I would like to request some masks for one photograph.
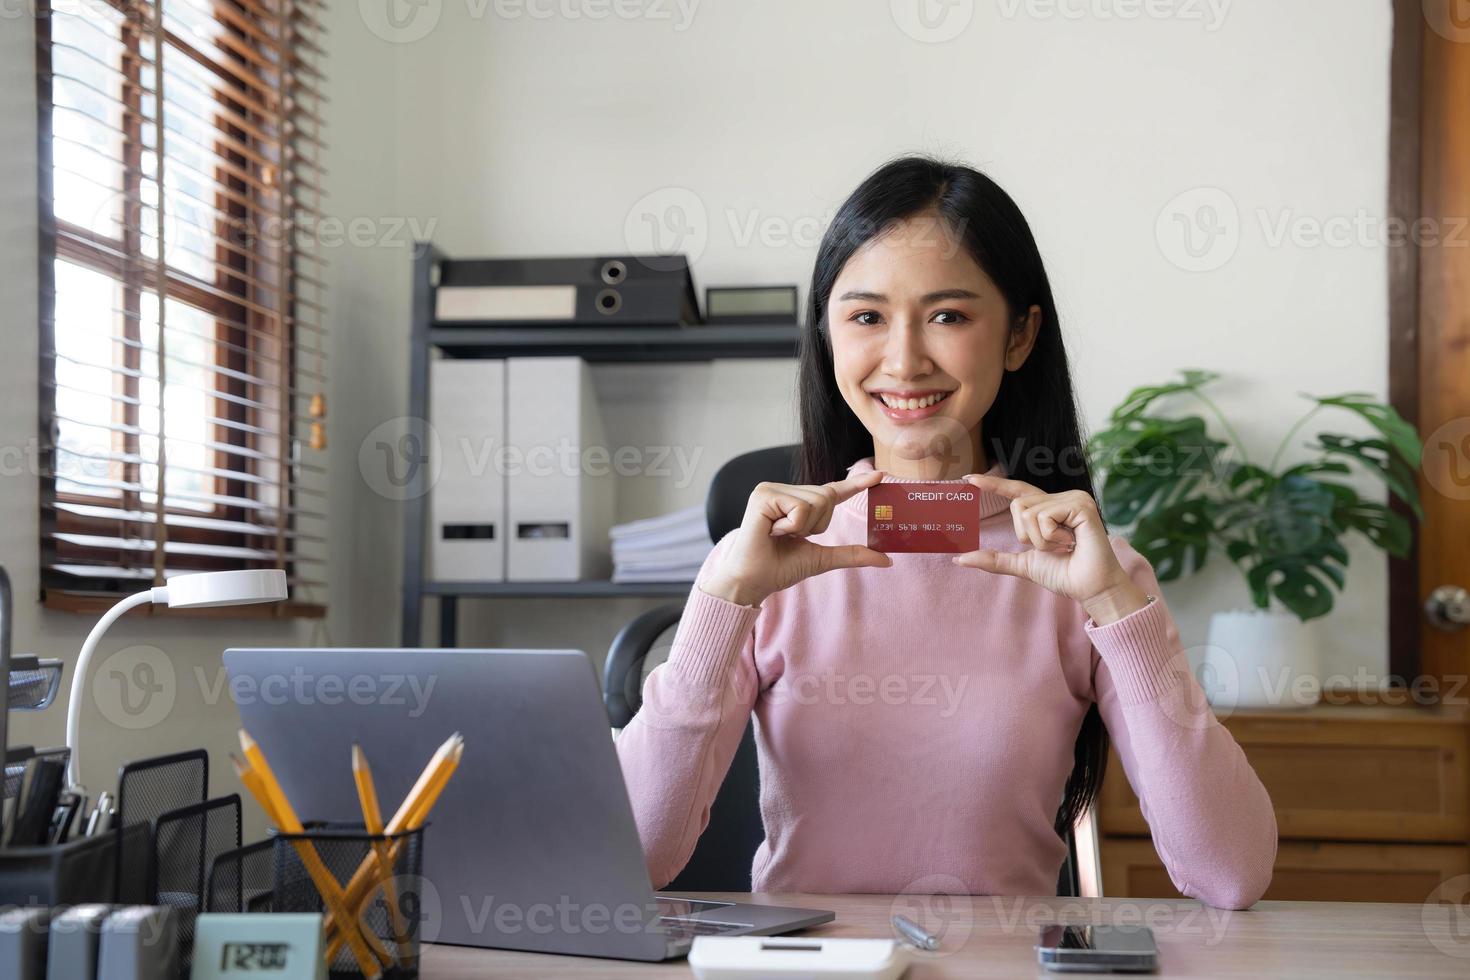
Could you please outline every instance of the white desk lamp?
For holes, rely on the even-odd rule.
[[[285,600],[288,594],[285,572],[279,569],[239,570],[182,574],[169,578],[165,586],[155,587],[124,598],[108,610],[91,630],[81,649],[73,675],[67,717],[66,744],[70,751],[66,780],[74,788],[79,787],[78,772],[80,710],[90,660],[102,636],[114,622],[132,608],[147,604],[166,604],[172,608],[204,608],[252,604]]]

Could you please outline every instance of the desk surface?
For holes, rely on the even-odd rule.
[[[801,934],[826,937],[889,937],[889,915],[899,911],[934,928],[948,924],[940,951],[916,959],[908,978],[1064,976],[1039,969],[1033,949],[1038,925],[1044,922],[1145,924],[1153,928],[1160,950],[1160,976],[1259,977],[1470,977],[1470,934],[1464,908],[1445,905],[1287,902],[1266,901],[1243,913],[1212,909],[1183,900],[899,896],[770,894],[701,896],[836,910],[836,921]],[[685,961],[651,964],[432,945],[424,951],[421,975],[427,980],[467,978],[549,978],[691,977]]]

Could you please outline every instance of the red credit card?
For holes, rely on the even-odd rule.
[[[968,484],[949,482],[884,482],[867,489],[868,547],[884,553],[959,553],[977,550],[979,546],[978,532],[980,519],[979,490]]]

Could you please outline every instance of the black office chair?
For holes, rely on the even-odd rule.
[[[747,723],[741,742],[711,808],[710,819],[686,866],[668,887],[672,890],[705,891],[750,891],[753,854],[765,836],[759,805],[759,784],[753,726]],[[620,631],[609,649],[604,672],[604,698],[612,726],[624,727],[640,709],[644,661],[654,644],[667,629],[676,624],[683,610],[683,602],[660,606],[637,617]],[[796,445],[788,445],[745,453],[725,463],[714,476],[706,501],[706,518],[711,540],[717,541],[740,524],[751,492],[761,482],[792,482],[796,477]]]
[[[687,865],[667,887],[679,891],[750,891],[753,855],[765,836],[759,805],[759,782],[753,726],[747,723],[741,742],[711,808],[709,823],[700,837]],[[644,661],[660,636],[679,621],[684,603],[670,603],[637,616],[618,633],[609,650],[604,671],[604,699],[612,726],[621,728],[630,722],[641,706]],[[713,478],[706,502],[706,517],[711,539],[717,541],[741,523],[751,491],[761,482],[794,482],[797,477],[797,445],[786,445],[741,454],[723,465]],[[1061,897],[1078,895],[1075,844],[1068,834],[1068,854],[1059,876],[1058,893]]]

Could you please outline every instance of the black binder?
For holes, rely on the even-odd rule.
[[[440,324],[513,322],[519,325],[615,324],[666,325],[698,324],[701,320],[689,265],[684,256],[622,256],[447,260],[440,265],[436,319]],[[445,289],[453,290],[455,303],[443,303]]]

